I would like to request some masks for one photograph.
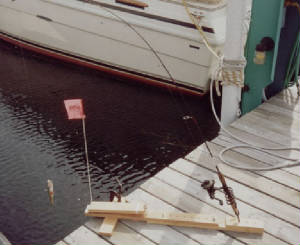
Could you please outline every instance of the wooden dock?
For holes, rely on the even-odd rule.
[[[98,244],[107,245],[111,244],[122,245],[140,245],[145,244],[150,245],[159,244],[168,245],[225,244],[240,245],[244,244],[273,245],[300,244],[300,166],[266,172],[254,172],[237,170],[222,164],[218,158],[218,153],[226,147],[237,142],[221,132],[219,136],[207,144],[215,157],[211,158],[204,144],[183,158],[179,159],[147,181],[128,196],[126,200],[142,201],[152,208],[158,210],[169,210],[185,212],[226,215],[233,214],[231,207],[226,205],[220,206],[216,200],[211,200],[206,191],[201,188],[201,181],[208,179],[215,179],[218,187],[220,185],[217,176],[215,167],[218,163],[220,169],[226,177],[227,183],[234,191],[241,217],[262,220],[264,224],[265,232],[261,235],[209,230],[193,228],[158,225],[136,221],[120,220],[112,237],[101,237],[96,234],[103,219],[92,218],[85,224],[56,244],[61,245],[69,244],[76,245],[94,245]],[[247,140],[252,143],[274,147],[286,146],[293,147],[300,147],[300,104],[296,88],[292,88],[282,92],[232,124],[228,129],[233,133]],[[238,150],[226,153],[226,158],[234,162],[238,161],[251,166],[267,166],[267,162],[272,164],[283,163],[277,158],[246,149],[236,149]],[[299,152],[289,152],[287,155],[300,158]]]

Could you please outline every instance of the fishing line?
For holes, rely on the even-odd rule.
[[[84,139],[85,150],[86,160],[87,167],[88,179],[89,187],[90,197],[91,203],[93,200],[91,185],[90,168],[88,153],[87,146],[87,144],[86,130],[85,123],[85,118],[82,118],[82,123]]]
[[[136,30],[133,26],[121,17],[105,7],[100,4],[96,4],[103,9],[108,12],[115,17],[120,20],[124,23],[138,35],[149,48],[158,60],[166,72],[176,88],[179,88],[177,87],[176,82],[168,68],[167,68],[165,64],[149,42],[144,38],[142,34]],[[178,103],[173,92],[169,87],[168,90],[172,96],[173,99],[175,103],[176,107],[179,111],[180,114],[184,115],[185,113],[182,111],[180,106],[178,106]],[[192,117],[197,129],[202,136],[204,134],[203,133],[201,129],[197,120],[192,116],[190,117]],[[178,92],[183,103],[187,111],[189,112],[187,104],[182,94],[183,93]],[[196,142],[195,137],[192,131],[186,122],[185,124],[191,137],[193,138],[194,142]],[[210,156],[213,157],[212,153],[206,141],[204,141],[204,143],[209,152]],[[83,1],[92,3],[93,1],[89,0],[85,0]],[[183,116],[181,120],[184,120]]]

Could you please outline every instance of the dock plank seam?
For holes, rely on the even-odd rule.
[[[104,240],[110,244],[113,245],[115,244],[113,243],[106,238],[108,237],[102,236],[101,236],[98,234],[93,230],[84,224],[83,226],[93,233],[97,235],[98,236],[99,236]]]
[[[141,233],[128,225],[125,220],[119,220],[119,222],[123,224],[125,226],[138,234],[148,240],[155,244],[159,245],[160,244],[156,242],[150,238]]]

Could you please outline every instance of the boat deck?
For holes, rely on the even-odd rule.
[[[274,244],[278,245],[291,244],[299,244],[300,224],[300,166],[266,172],[254,172],[237,170],[221,163],[217,156],[220,150],[237,142],[222,133],[208,144],[215,157],[210,156],[204,144],[200,146],[185,157],[176,161],[147,181],[127,197],[128,200],[143,201],[151,208],[159,210],[175,210],[185,212],[213,214],[233,214],[230,206],[220,206],[216,200],[211,200],[206,192],[201,187],[201,181],[208,179],[215,179],[218,186],[219,182],[215,169],[216,163],[225,176],[228,184],[234,191],[241,217],[262,220],[266,229],[263,235],[206,230],[202,229],[159,225],[124,220],[120,220],[112,237],[101,237],[96,234],[103,219],[91,218],[85,225],[80,227],[57,244],[59,245],[72,244],[101,244],[105,245],[114,244],[122,245],[147,244],[173,244],[187,245],[196,244],[232,244],[236,245],[249,244]],[[235,122],[229,127],[230,131],[252,143],[274,147],[286,146],[293,147],[299,147],[300,137],[300,105],[296,88],[292,88],[282,92]],[[268,162],[272,164],[282,163],[282,161],[268,155],[245,149],[239,149],[225,154],[228,159],[253,166],[267,166]],[[299,152],[288,152],[289,156],[299,157]]]

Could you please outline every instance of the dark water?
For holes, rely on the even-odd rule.
[[[81,121],[76,120],[68,121],[63,104],[63,99],[74,98],[83,98],[86,116],[88,145],[91,168],[93,195],[98,199],[107,200],[108,196],[104,191],[117,190],[116,175],[123,182],[125,191],[130,192],[141,183],[175,160],[187,153],[204,140],[215,136],[218,129],[210,111],[208,97],[200,98],[179,97],[167,91],[163,91],[142,85],[109,77],[102,73],[41,57],[0,41],[0,230],[15,244],[54,244],[86,221],[83,211],[89,200]],[[55,193],[55,206],[50,206],[48,197],[47,179],[53,180]],[[192,115],[198,120],[201,130],[198,130],[192,120],[184,121],[181,116]]]

